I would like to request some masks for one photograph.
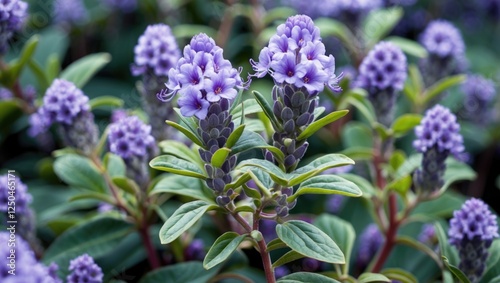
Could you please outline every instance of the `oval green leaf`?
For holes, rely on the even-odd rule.
[[[311,136],[320,129],[333,122],[345,116],[349,111],[350,110],[339,110],[341,111],[337,111],[330,113],[324,117],[310,124],[297,138],[298,140],[302,140],[306,139]]]
[[[94,53],[86,56],[72,63],[64,70],[62,72],[60,76],[61,78],[69,81],[74,83],[78,88],[83,88],[88,81],[101,69],[107,64],[111,61],[111,56],[107,53]]]
[[[188,176],[202,179],[206,179],[204,172],[196,165],[192,163],[185,160],[180,159],[176,157],[167,155],[163,155],[157,157],[150,161],[149,165],[153,168],[159,170],[168,172],[180,175]]]
[[[246,235],[239,235],[234,232],[226,232],[217,239],[211,247],[204,259],[203,263],[203,267],[208,270],[221,263],[227,259],[238,247],[244,239],[245,239]]]
[[[339,283],[339,281],[337,281],[331,278],[319,274],[302,272],[298,272],[291,274],[281,278],[276,282],[279,283],[313,283],[311,282],[318,283]]]
[[[293,195],[288,198],[288,201],[292,201],[301,195],[306,194],[336,194],[348,196],[353,197],[358,197],[362,196],[362,191],[358,188],[356,184],[336,175],[319,175],[311,178],[301,183],[301,184],[297,191]]]
[[[138,282],[143,283],[156,283],[160,282],[177,283],[205,283],[210,281],[210,279],[216,275],[218,271],[217,269],[207,271],[203,267],[202,263],[197,261],[190,261],[167,266],[158,269],[148,273]]]
[[[204,201],[208,203],[214,203],[214,197],[213,192],[208,190],[202,183],[202,181],[185,176],[177,175],[169,175],[159,181],[153,188],[149,194],[152,195],[162,193],[167,193],[185,196],[193,198]]]
[[[289,175],[289,186],[293,186],[301,183],[309,178],[314,176],[328,169],[341,166],[354,164],[354,161],[346,156],[341,154],[327,154],[296,170]]]
[[[98,192],[107,192],[107,183],[102,175],[89,159],[75,154],[66,154],[56,159],[54,163],[54,170],[58,177],[68,184],[77,187]]]

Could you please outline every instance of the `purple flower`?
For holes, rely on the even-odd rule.
[[[469,75],[461,88],[465,95],[463,106],[463,115],[469,120],[481,124],[486,123],[491,120],[491,114],[490,106],[495,98],[496,92],[494,82],[479,75]]]
[[[137,7],[137,0],[103,0],[104,4],[109,8],[119,10],[125,13],[129,13],[134,11]]]
[[[316,93],[324,90],[324,83],[328,78],[326,72],[318,68],[314,62],[310,62],[305,64],[305,74],[300,76],[302,77],[295,83],[298,87],[305,87],[309,93]]]
[[[468,277],[473,283],[478,282],[484,272],[486,260],[488,256],[488,249],[494,239],[499,237],[496,216],[489,210],[487,205],[483,201],[473,198],[466,201],[460,209],[454,212],[453,217],[450,221],[450,227],[448,233],[450,244],[454,245],[458,250],[460,259],[460,263],[459,267]]]
[[[57,265],[53,264],[48,268],[36,260],[34,252],[31,249],[28,243],[19,235],[16,236],[14,241],[9,232],[0,231],[0,242],[5,244],[0,246],[0,256],[2,259],[2,263],[0,266],[0,281],[3,283],[21,283],[32,282],[55,283],[62,283],[62,281],[56,277],[54,270],[57,270]],[[9,246],[8,243],[15,243],[15,246]],[[11,257],[16,257],[12,262]],[[10,251],[15,250],[14,254]],[[13,263],[12,267],[8,264]]]
[[[461,56],[465,51],[465,47],[460,31],[456,28],[450,23],[446,21],[442,20],[435,20],[429,24],[420,37],[420,41],[422,45],[426,48],[429,53],[438,57],[443,58],[451,56]]]
[[[426,244],[432,245],[434,244],[436,240],[436,236],[435,229],[433,224],[424,224],[418,237],[418,240],[423,243]]]
[[[376,224],[372,223],[373,224],[368,225],[362,233],[360,237],[360,243],[357,256],[357,264],[363,268],[367,266],[382,245],[384,241],[383,235],[378,228]]]
[[[96,263],[95,265],[94,259],[87,254],[84,254],[70,261],[69,269],[70,273],[67,277],[67,283],[78,283],[82,282],[95,283],[103,283],[103,274],[101,269]]]
[[[82,0],[55,0],[54,5],[54,21],[58,24],[66,26],[80,25],[84,23],[88,20],[88,13]]]
[[[210,103],[205,99],[203,99],[201,91],[194,88],[187,88],[182,96],[179,98],[178,103],[182,115],[188,117],[195,116],[200,119],[206,117]]]
[[[203,261],[204,258],[206,253],[204,244],[202,240],[200,239],[194,239],[185,250],[185,256],[187,260],[192,260]]]
[[[206,99],[210,102],[216,102],[223,98],[230,100],[234,99],[237,94],[235,87],[236,83],[235,79],[229,77],[226,70],[212,76],[211,79],[205,79],[205,88],[207,92]]]
[[[310,258],[304,258],[302,261],[301,268],[302,266],[302,271],[307,272],[316,272],[320,269],[321,265],[320,261]]]
[[[276,268],[275,269],[275,275],[276,279],[278,279],[287,275],[291,273],[290,269],[287,267],[283,265],[284,266],[280,266]]]
[[[335,195],[337,194],[329,196],[328,197],[325,204],[325,211],[332,214],[338,214],[341,210],[343,206],[345,201],[346,201],[346,197],[341,195]]]
[[[147,27],[143,35],[140,36],[137,44],[134,49],[135,59],[132,68],[132,74],[135,76],[143,75],[147,73],[153,74],[160,77],[167,77],[170,69],[175,66],[181,54],[175,39],[172,34],[170,27],[164,24],[156,24]]]
[[[21,29],[27,17],[28,13],[27,14],[28,5],[26,2],[19,0],[4,0],[0,2],[0,54],[4,54],[8,48],[8,41],[12,38],[13,34]]]
[[[297,84],[301,77],[305,75],[306,71],[303,65],[297,65],[295,57],[297,57],[292,53],[287,53],[278,61],[273,61],[270,65],[273,70],[273,78],[279,83]]]

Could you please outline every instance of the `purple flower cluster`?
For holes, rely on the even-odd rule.
[[[433,224],[428,223],[423,225],[420,233],[418,237],[418,240],[422,243],[430,245],[433,245],[436,241],[436,234],[435,229]]]
[[[205,247],[202,239],[194,239],[185,250],[185,256],[186,260],[190,260],[203,261],[205,257],[206,254]]]
[[[397,93],[403,89],[405,81],[407,77],[407,60],[401,49],[392,43],[388,42],[380,42],[369,52],[362,62],[359,68],[359,74],[355,84],[359,87],[366,89],[369,94],[369,98],[373,105],[379,122],[387,126],[389,126],[393,119],[394,107],[397,97]]]
[[[359,248],[357,254],[357,263],[363,270],[367,266],[383,244],[384,240],[383,236],[376,224],[372,223],[365,228],[360,237],[360,242]]]
[[[0,2],[0,55],[6,52],[8,48],[8,41],[12,38],[13,34],[21,29],[28,14],[27,13],[28,5],[26,2],[19,0],[4,0]]]
[[[0,234],[0,242],[3,243],[0,247],[0,258],[2,258],[2,263],[0,266],[0,281],[3,283],[21,283],[32,282],[55,283],[62,283],[62,281],[57,278],[54,271],[57,270],[57,265],[53,264],[49,267],[44,266],[36,260],[34,252],[30,248],[29,244],[18,235],[14,238],[12,238],[10,233],[1,231]],[[15,247],[10,247],[8,244],[13,241],[15,241]],[[10,266],[12,255],[15,257],[12,267]],[[15,249],[15,254],[11,254],[11,249]]]
[[[129,13],[134,11],[137,7],[137,0],[103,0],[104,4],[109,8],[119,10],[125,13]]]
[[[128,176],[136,180],[141,185],[146,185],[149,179],[148,168],[148,164],[147,164],[157,151],[157,147],[154,138],[151,134],[151,126],[144,124],[137,116],[130,116],[114,122],[110,125],[108,138],[110,151],[111,152],[121,157],[127,164]]]
[[[421,191],[432,192],[439,189],[442,185],[444,172],[446,168],[445,161],[449,154],[451,154],[458,158],[464,150],[463,139],[459,132],[460,126],[456,120],[456,116],[451,113],[450,110],[440,105],[437,105],[427,111],[419,126],[415,128],[416,139],[413,143],[414,148],[419,152],[423,153],[422,168],[416,170],[414,179],[416,187]]]
[[[460,209],[454,212],[453,217],[450,221],[450,227],[448,233],[450,243],[458,249],[460,260],[459,268],[464,272],[473,283],[478,282],[484,272],[485,266],[485,262],[488,256],[488,249],[494,239],[499,237],[498,231],[498,227],[495,214],[491,213],[487,205],[481,200],[472,198],[466,201]]]
[[[69,269],[70,273],[67,277],[67,283],[78,283],[82,282],[95,283],[103,283],[103,274],[101,268],[95,263],[93,258],[87,254],[84,254],[70,261]]]
[[[319,28],[315,26],[311,18],[305,15],[297,15],[288,18],[286,22],[278,26],[276,34],[271,37],[268,47],[262,49],[259,56],[259,62],[251,61],[256,77],[263,78],[268,72],[277,84],[282,86],[289,85],[307,92],[310,96],[314,96],[323,91],[325,84],[335,91],[341,91],[338,85],[339,79],[335,74],[335,58],[331,55],[325,56],[325,47],[321,40]]]
[[[90,107],[88,103],[88,97],[71,82],[61,79],[56,79],[47,90],[43,100],[43,105],[39,108],[37,112],[30,117],[30,121],[31,127],[29,131],[30,135],[35,136],[45,132],[54,123],[61,125],[61,132],[66,145],[74,147],[81,150],[85,153],[89,153],[94,148],[97,143],[98,130],[93,120],[93,115],[90,111]]]
[[[134,49],[135,58],[134,59],[134,64],[131,69],[133,75],[136,76],[147,74],[153,74],[158,77],[167,77],[170,69],[174,67],[180,57],[180,51],[169,26],[164,24],[156,24],[147,27],[143,35],[140,36],[137,44]],[[124,2],[131,2],[129,1],[121,1]]]
[[[491,116],[490,106],[494,99],[496,94],[494,82],[479,75],[469,75],[461,88],[465,95],[462,114],[469,120],[478,124],[484,124],[491,120]]]
[[[80,25],[86,22],[88,18],[88,13],[86,8],[82,0],[55,0],[54,5],[54,21],[58,24],[65,26],[69,26]]]
[[[180,95],[178,102],[182,115],[188,117],[195,116],[199,119],[204,119],[207,115],[209,106],[222,100],[226,100],[231,101],[236,97],[238,90],[244,88],[244,85],[240,75],[241,70],[234,69],[230,62],[223,57],[223,50],[215,44],[214,40],[205,34],[201,33],[193,37],[189,45],[185,46],[183,53],[184,56],[179,60],[175,68],[170,69],[168,75],[169,79],[166,85],[168,90],[159,94],[157,98],[167,101],[171,99],[175,94],[179,93]]]

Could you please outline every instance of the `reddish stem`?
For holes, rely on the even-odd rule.
[[[393,248],[395,243],[397,233],[400,223],[397,219],[397,200],[395,194],[391,193],[389,196],[389,226],[386,235],[386,239],[383,247],[372,270],[373,273],[378,273],[380,271]]]
[[[159,268],[161,265],[157,254],[155,250],[149,234],[149,228],[146,222],[146,220],[144,224],[139,230],[143,243],[146,249],[148,255],[148,259],[151,266],[152,270]]]

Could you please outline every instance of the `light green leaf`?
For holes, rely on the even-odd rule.
[[[208,270],[221,263],[227,259],[238,247],[244,239],[245,239],[246,235],[239,235],[234,232],[226,232],[217,239],[211,247],[204,259],[203,263],[203,267]]]
[[[272,163],[266,160],[256,159],[248,159],[238,164],[238,168],[251,167],[255,167],[260,169],[268,173],[273,181],[279,184],[284,186],[288,186],[288,181],[286,176],[284,172],[278,167]]]
[[[312,135],[317,131],[327,125],[341,118],[346,115],[349,111],[347,110],[339,110],[341,111],[336,111],[331,113],[320,119],[310,124],[297,138],[298,140],[302,140],[306,139]]]
[[[409,55],[416,56],[414,57],[420,58],[424,58],[428,56],[428,52],[427,51],[422,45],[415,41],[405,38],[396,36],[392,36],[387,38],[383,41],[388,41],[394,44],[399,47],[402,51]]]
[[[176,210],[172,216],[165,222],[160,230],[159,236],[162,244],[167,244],[173,241],[178,238],[181,234],[187,230],[192,226],[204,215],[206,211],[210,209],[213,205],[210,204],[204,201],[199,200],[184,204]]]
[[[374,109],[372,105],[366,97],[352,95],[346,98],[346,103],[350,104],[356,108],[364,117],[370,124],[376,121],[376,117]]]
[[[10,71],[12,74],[12,78],[15,79],[19,77],[22,71],[22,70],[27,63],[31,61],[39,42],[39,36],[35,34],[27,41],[26,42],[23,47],[19,56],[14,62],[10,63],[11,67]]]
[[[135,181],[125,177],[122,176],[112,177],[112,182],[119,188],[128,193],[134,196],[140,192],[140,189],[138,185]]]
[[[315,219],[313,224],[324,232],[333,239],[345,256],[345,261],[350,263],[350,259],[356,236],[355,230],[352,225],[348,222],[336,216],[327,214],[322,214]],[[345,275],[349,274],[349,263],[342,266],[344,276]]]
[[[397,280],[403,283],[418,283],[418,280],[410,273],[406,271],[399,268],[387,268],[383,270],[382,269],[381,274],[382,274],[389,278],[393,280]]]
[[[192,163],[178,158],[173,156],[166,155],[162,155],[157,157],[150,161],[149,165],[155,169],[164,171],[180,175],[194,177],[202,179],[206,179],[205,173],[196,165]]]
[[[394,122],[391,127],[396,137],[398,137],[402,136],[415,127],[420,124],[422,117],[420,114],[404,114],[397,118]]]
[[[455,249],[451,247],[451,246],[446,235],[445,231],[439,222],[434,222],[435,233],[438,239],[439,246],[440,252],[442,256],[447,258],[447,261],[449,265],[448,259],[450,260],[452,264],[458,264],[459,260],[458,254],[457,253]]]
[[[281,278],[276,282],[279,283],[313,283],[311,282],[318,283],[339,283],[339,281],[337,281],[331,278],[319,274],[302,272],[296,272]]]
[[[232,109],[230,113],[233,117],[233,121],[241,120],[242,114],[247,115],[262,112],[262,109],[258,103],[255,99],[247,99]],[[244,112],[243,114],[243,110],[244,108]]]
[[[400,150],[394,150],[394,151],[389,160],[389,165],[390,163],[391,168],[394,172],[398,170],[406,160],[406,154],[404,151]]]
[[[87,192],[85,193],[73,195],[69,200],[71,202],[79,200],[83,200],[87,199],[94,200],[98,200],[102,202],[110,203],[114,203],[114,199],[108,195],[103,193],[91,192]]]
[[[115,154],[108,152],[104,157],[103,161],[104,167],[106,170],[109,176],[113,177],[120,176],[125,176],[126,174],[126,166],[122,158],[119,156]]]
[[[281,129],[281,127],[273,113],[272,108],[269,104],[268,102],[262,94],[257,91],[252,91],[252,92],[263,111],[264,113],[269,119],[273,125],[274,129]]]
[[[292,250],[288,252],[287,252],[272,264],[273,268],[275,268],[291,262],[305,257],[305,256],[293,250]]]
[[[211,159],[211,163],[214,167],[219,168],[221,167],[226,160],[231,151],[230,149],[223,147],[224,148],[219,148],[213,155]]]
[[[409,156],[402,165],[400,165],[394,177],[395,179],[399,179],[407,175],[411,175],[421,164],[422,158],[422,154],[414,154],[410,156]]]
[[[473,169],[466,164],[458,161],[453,158],[448,158],[446,161],[446,170],[443,178],[445,182],[443,186],[440,190],[441,194],[445,192],[451,184],[457,181],[468,180],[474,180],[477,174],[475,173]]]
[[[94,98],[89,101],[89,104],[92,110],[101,107],[111,107],[118,108],[123,106],[125,102],[121,99],[117,97],[111,96],[100,96]]]
[[[326,234],[318,228],[313,225],[303,221],[295,220],[290,220],[290,221],[277,225],[276,230],[278,237],[293,250],[308,257],[322,261],[331,263],[344,264],[345,262],[344,256],[342,252],[332,239]]]
[[[245,124],[241,124],[243,125],[238,126],[230,135],[227,140],[226,145],[226,147],[231,149],[238,141],[242,135],[244,131],[246,125]]]
[[[88,81],[101,69],[111,61],[111,56],[107,53],[94,53],[86,56],[70,64],[67,68],[61,72],[60,78],[67,80],[74,83],[78,88],[83,88]]]
[[[169,175],[160,180],[153,188],[149,194],[152,195],[163,193],[167,193],[185,196],[190,197],[210,203],[214,203],[214,196],[212,192],[205,188],[200,180],[185,176],[175,175]]]
[[[164,140],[159,143],[159,147],[160,147],[162,152],[168,155],[172,155],[190,162],[196,164],[202,164],[202,161],[198,153],[187,147],[185,143],[177,141],[171,140]]]
[[[299,196],[305,194],[336,194],[348,196],[353,197],[358,197],[362,195],[362,191],[353,183],[343,178],[336,175],[321,175],[310,178],[301,183],[297,191],[291,196],[286,199],[290,202],[294,200]]]
[[[161,282],[176,283],[205,283],[210,281],[210,279],[216,275],[218,271],[217,269],[208,270],[208,271],[204,269],[202,263],[197,261],[191,261],[189,262],[184,262],[171,265],[157,269],[145,275],[139,282],[142,283],[157,283]]]
[[[442,256],[443,261],[445,265],[455,277],[459,279],[461,283],[470,283],[470,281],[464,273],[459,269],[455,266],[450,264],[446,256]]]
[[[58,55],[54,53],[47,58],[46,64],[46,68],[45,73],[49,83],[59,76],[61,69],[61,63]]]
[[[56,159],[54,163],[54,170],[57,176],[69,185],[97,192],[107,192],[107,185],[102,175],[89,159],[75,154],[66,154]]]
[[[399,179],[397,179],[391,182],[386,186],[386,190],[393,190],[399,193],[400,195],[405,196],[412,184],[412,178],[409,174]]]
[[[279,160],[284,160],[284,154],[277,148],[268,144],[263,138],[262,136],[257,133],[248,130],[244,130],[241,136],[236,143],[231,149],[234,154],[258,148],[262,149],[266,149],[272,152],[275,157]]]
[[[363,36],[365,40],[367,48],[370,49],[386,35],[390,32],[399,21],[403,15],[403,9],[399,7],[386,8],[388,9],[373,10],[368,14],[363,23],[362,30]]]
[[[196,134],[195,134],[190,130],[172,121],[167,120],[166,122],[168,125],[173,127],[184,134],[187,138],[193,142],[201,147],[204,147],[203,143]]]
[[[358,282],[360,283],[379,282],[390,282],[392,281],[385,276],[381,274],[367,272],[362,274],[358,277]]]
[[[431,86],[426,90],[424,94],[423,105],[427,105],[429,103],[436,97],[441,93],[446,90],[461,83],[466,79],[466,75],[453,75],[455,76],[450,76],[442,79],[437,82]]]
[[[328,169],[341,166],[354,164],[353,160],[341,154],[327,154],[296,170],[289,175],[289,186],[293,186],[299,184],[307,179],[316,175]]]

